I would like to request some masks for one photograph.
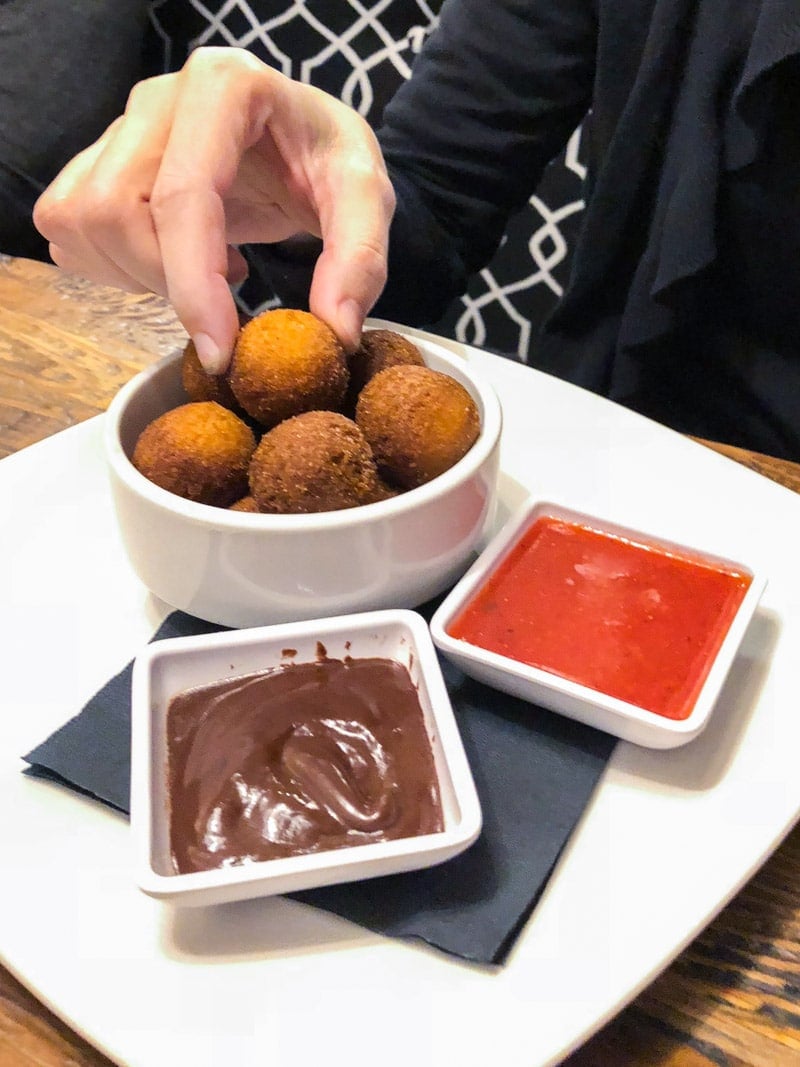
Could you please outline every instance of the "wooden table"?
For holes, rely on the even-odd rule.
[[[763,868],[673,965],[586,1046],[566,1061],[567,1067],[778,1067],[800,1064],[800,830],[798,826]],[[133,297],[92,285],[40,264],[0,256],[0,458],[102,411],[118,388],[144,365],[182,345],[186,337],[169,308],[156,297]],[[109,1061],[67,1028],[6,971],[0,968],[0,1067],[108,1067]],[[720,445],[712,445],[741,463],[800,492],[800,466]]]

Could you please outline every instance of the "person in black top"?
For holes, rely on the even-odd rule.
[[[388,106],[377,140],[352,111],[314,90],[292,83],[237,50],[199,50],[173,78],[141,83],[124,119],[66,168],[40,201],[35,216],[57,262],[102,281],[169,295],[210,371],[225,368],[237,324],[228,286],[245,268],[235,245],[257,244],[259,261],[286,303],[312,307],[352,346],[368,311],[406,323],[429,324],[494,251],[508,216],[530,193],[545,166],[588,111],[590,148],[587,206],[568,288],[543,330],[532,361],[538,367],[614,399],[679,430],[800,460],[799,142],[795,117],[800,75],[800,8],[789,0],[493,0],[490,19],[484,0],[450,0],[410,79]]]

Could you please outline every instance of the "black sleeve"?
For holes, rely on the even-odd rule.
[[[55,4],[46,0],[0,0],[0,252],[46,256],[46,243],[35,233],[30,216],[36,197],[72,156],[94,141],[123,109],[130,89],[139,76],[142,41],[147,17],[147,0],[82,0],[78,3]]]
[[[488,263],[501,239],[509,215],[524,204],[538,184],[544,168],[559,151],[590,108],[597,33],[594,2],[584,0],[446,0],[439,25],[415,63],[412,78],[402,86],[387,107],[379,137],[397,194],[398,206],[391,233],[389,282],[374,313],[404,322],[434,322],[466,285],[468,277]]]

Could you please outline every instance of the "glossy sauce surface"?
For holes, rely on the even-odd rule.
[[[170,843],[175,871],[182,873],[419,835],[442,830],[443,818],[431,747],[418,694],[407,669],[393,660],[375,658],[320,659],[311,663],[293,663],[180,693],[171,701],[167,714],[168,771],[170,806]]]
[[[581,524],[546,516],[536,520],[447,630],[452,636],[499,654],[558,675],[674,720],[687,719],[719,648],[750,583],[750,576],[701,559],[671,553],[656,545],[630,540]]]

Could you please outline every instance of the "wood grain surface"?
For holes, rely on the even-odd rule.
[[[692,944],[634,1002],[566,1062],[564,1067],[800,1067],[800,828],[795,828],[761,870]],[[169,308],[158,297],[136,297],[97,287],[42,264],[0,256],[0,458],[104,410],[117,389],[144,365],[184,344],[185,334]],[[70,1030],[7,971],[0,967],[0,1067],[109,1067],[110,1061]],[[800,466],[716,443],[703,442],[748,467],[800,492]]]

